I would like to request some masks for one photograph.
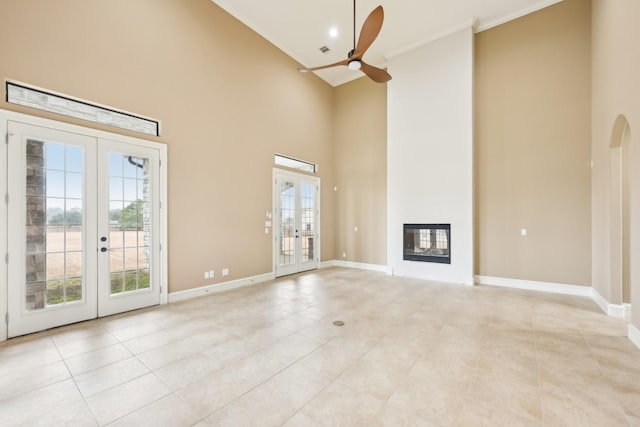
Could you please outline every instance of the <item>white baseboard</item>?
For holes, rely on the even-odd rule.
[[[600,307],[602,311],[608,314],[608,309],[609,303],[597,290],[592,288],[592,297],[595,303]]]
[[[182,291],[171,292],[168,296],[168,300],[170,303],[219,292],[225,291],[272,280],[275,278],[274,273],[267,273],[265,274],[239,279],[195,288]]]
[[[631,342],[637,347],[640,349],[640,329],[639,329],[635,326],[633,324],[629,324],[628,327],[628,337]]]
[[[328,261],[323,261],[318,264],[318,268],[320,269],[334,267],[336,266],[335,262],[336,262],[335,260],[332,260]]]
[[[574,285],[535,281],[516,279],[488,276],[483,276],[477,275],[475,277],[477,283],[481,285],[505,287],[512,288],[529,290],[561,294],[592,297],[592,287]]]
[[[475,277],[471,277],[470,279],[464,280],[462,284],[465,286],[469,286],[472,287],[476,285],[476,282]]]
[[[543,282],[507,278],[487,276],[476,276],[477,283],[481,285],[496,286],[530,290],[570,295],[591,297],[604,313],[610,316],[618,318],[625,318],[629,316],[631,311],[631,304],[614,304],[610,303],[595,289],[591,287]]]
[[[606,300],[595,288],[591,288],[592,290],[592,298],[596,303],[607,315],[618,318],[625,318],[630,315],[631,309],[631,304],[613,304]]]
[[[383,265],[372,264],[355,262],[350,261],[336,260],[332,260],[319,263],[319,268],[335,267],[339,267],[359,269],[373,271],[383,272],[391,276],[392,272],[391,267]]]
[[[275,273],[267,273],[261,275],[220,283],[179,291],[169,293],[168,298],[168,302],[174,302],[206,295],[238,288],[275,279]],[[324,261],[319,263],[318,268],[339,267],[352,268],[383,272],[391,275],[391,268],[386,266],[380,265],[334,260]]]

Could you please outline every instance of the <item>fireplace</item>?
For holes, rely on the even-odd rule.
[[[451,264],[451,237],[450,224],[404,224],[403,229],[403,260],[440,263]]]

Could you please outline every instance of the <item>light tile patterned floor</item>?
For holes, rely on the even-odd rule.
[[[372,272],[331,268],[210,296],[83,323],[15,339],[0,345],[0,426],[27,425],[210,426],[302,426],[325,425],[358,426],[640,426],[640,352],[626,337],[626,322],[605,316],[590,299],[489,287],[465,287],[394,277]],[[333,326],[333,320],[344,320],[344,327]]]

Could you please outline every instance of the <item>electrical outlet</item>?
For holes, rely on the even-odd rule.
[[[214,270],[210,270],[209,273],[209,278],[214,278],[215,276],[215,272]]]
[[[346,252],[343,252],[342,255],[343,258],[346,258]]]
[[[520,231],[521,236],[527,236],[527,230],[526,228],[522,228]]]
[[[224,276],[228,276],[229,274],[229,270],[228,268],[224,268],[222,271],[222,275]]]

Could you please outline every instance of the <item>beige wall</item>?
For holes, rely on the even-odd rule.
[[[336,258],[350,261],[383,265],[387,265],[386,246],[387,194],[386,190],[387,174],[387,155],[386,151],[387,131],[387,91],[386,84],[377,84],[366,78],[362,78],[335,88],[333,109],[334,127],[334,150],[336,194]]]
[[[475,95],[477,207],[476,220],[476,271],[481,275],[590,286],[591,268],[590,150],[590,2],[582,0],[566,0],[560,3],[511,22],[478,34],[476,38],[476,91]],[[520,228],[527,228],[528,234],[525,238],[520,235]]]
[[[0,3],[0,53],[0,78],[13,79],[162,120],[162,137],[155,139],[169,145],[169,209],[170,291],[205,285],[201,272],[215,267],[219,282],[221,267],[231,268],[230,280],[271,271],[271,237],[263,234],[264,211],[271,208],[271,170],[274,151],[318,162],[322,181],[322,260],[340,259],[343,251],[351,261],[386,264],[386,87],[362,79],[333,89],[314,76],[298,74],[295,62],[208,0],[151,0],[96,2],[77,0],[7,0]],[[476,92],[477,274],[585,285],[592,284],[606,298],[611,298],[610,239],[610,152],[614,121],[622,114],[629,123],[630,270],[632,302],[640,306],[640,200],[640,142],[640,87],[636,82],[640,67],[640,3],[636,0],[593,0],[593,11],[586,0],[565,0],[557,5],[476,35]],[[88,123],[5,104],[3,92],[0,107],[89,126]],[[640,328],[640,310],[635,310],[633,322]],[[126,134],[132,133],[98,125],[94,127]],[[519,228],[528,228],[529,236],[520,237]],[[594,161],[590,186],[589,158]]]
[[[13,79],[113,107],[160,119],[162,123],[162,136],[157,140],[168,144],[169,178],[169,291],[176,291],[221,281],[221,267],[230,268],[231,274],[226,280],[272,272],[272,236],[264,233],[265,211],[271,208],[273,154],[277,152],[319,163],[322,182],[322,210],[330,214],[322,216],[322,259],[334,259],[332,116],[333,89],[315,76],[299,74],[294,61],[208,0],[123,0],[105,1],[63,0],[7,0],[0,2],[0,53],[0,79]],[[89,126],[88,123],[10,105],[0,101],[1,108],[45,116]],[[216,269],[216,280],[205,282],[202,272]],[[128,133],[111,128],[106,129],[115,132]]]
[[[631,302],[636,309],[632,311],[634,325],[640,328],[640,272],[640,183],[640,96],[640,86],[637,81],[640,70],[640,25],[640,3],[636,0],[593,0],[592,23],[592,91],[593,97],[592,120],[592,156],[594,163],[592,180],[593,250],[593,287],[612,303],[619,303],[620,289],[614,289],[611,282],[611,254],[610,241],[612,215],[610,190],[611,186],[610,162],[612,147],[620,144],[621,133],[618,128],[614,133],[614,125],[620,116],[624,116],[629,125],[628,148],[630,183],[628,191],[630,202],[630,249],[629,262],[630,266]]]

